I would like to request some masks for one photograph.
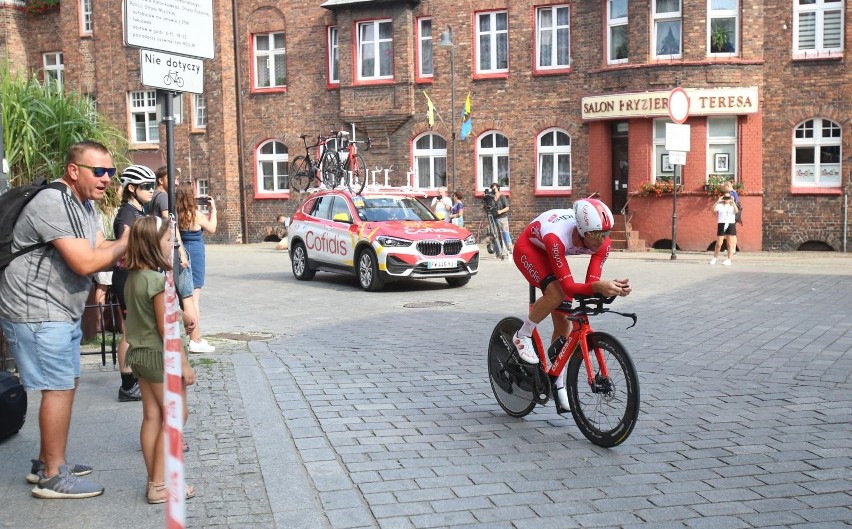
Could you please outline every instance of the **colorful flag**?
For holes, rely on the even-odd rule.
[[[471,133],[472,129],[471,106],[471,102],[470,93],[468,93],[464,104],[461,111],[461,117],[462,121],[461,126],[461,140],[465,140],[467,136]]]
[[[427,103],[427,109],[426,116],[428,124],[430,128],[434,125],[435,117],[434,118],[435,111],[435,107],[432,101],[429,97],[427,93],[423,91],[424,96],[426,97]]]

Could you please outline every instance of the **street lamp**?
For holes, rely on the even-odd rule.
[[[452,148],[452,193],[456,190],[455,178],[456,174],[456,140],[455,99],[454,61],[454,50],[455,46],[453,39],[452,27],[448,25],[448,30],[441,33],[440,40],[438,46],[449,48],[450,54],[451,78],[451,124],[452,130],[451,134]]]

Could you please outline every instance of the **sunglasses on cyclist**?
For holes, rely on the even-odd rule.
[[[108,168],[102,167],[97,167],[86,165],[87,164],[76,163],[77,166],[86,168],[92,171],[94,175],[98,178],[102,178],[105,174],[111,177],[115,176],[116,171],[115,167]]]
[[[153,183],[142,183],[144,184],[139,184],[137,185],[137,189],[147,191],[151,191],[155,189],[155,184]]]
[[[603,240],[610,235],[610,231],[598,231],[594,232],[587,232],[585,237],[597,241]]]

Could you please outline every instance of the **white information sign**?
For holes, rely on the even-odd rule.
[[[186,56],[210,59],[214,58],[213,17],[213,0],[125,0],[125,43],[129,46],[180,54]]]
[[[682,151],[669,151],[669,163],[672,165],[679,165],[684,166],[686,163],[686,152]]]
[[[668,123],[666,123],[665,149],[669,151],[682,151],[686,152],[690,151],[690,125],[683,125]]]
[[[140,58],[141,70],[141,81],[144,86],[179,92],[187,92],[199,94],[203,93],[203,60],[190,58],[177,55],[146,50],[141,50]]]

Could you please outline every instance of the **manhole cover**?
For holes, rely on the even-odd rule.
[[[422,302],[417,302],[407,303],[402,306],[405,308],[427,308],[444,307],[454,305],[454,302],[440,301],[426,301]]]

